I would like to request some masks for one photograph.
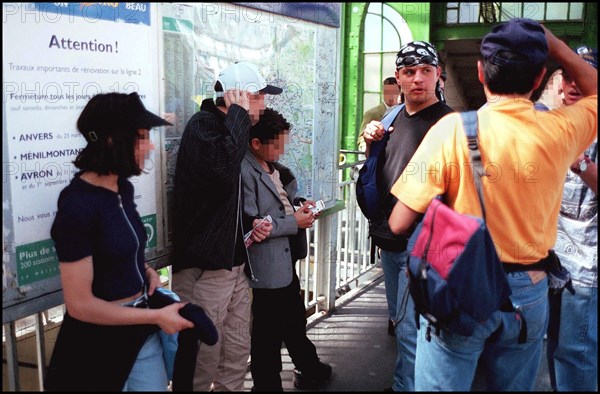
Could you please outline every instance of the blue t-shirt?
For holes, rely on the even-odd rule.
[[[105,188],[92,185],[80,179],[81,171],[60,194],[58,201],[58,211],[51,230],[51,235],[55,245],[58,258],[61,263],[76,262],[88,256],[93,258],[93,276],[92,291],[96,297],[109,301],[130,297],[141,291],[146,283],[144,250],[147,237],[143,224],[134,204],[133,186],[127,179],[119,178],[118,184],[120,192],[116,193]]]

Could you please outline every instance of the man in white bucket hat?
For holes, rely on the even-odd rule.
[[[238,62],[227,67],[220,72],[214,87],[218,97],[203,100],[200,110],[189,120],[181,139],[175,172],[173,218],[173,288],[184,301],[189,301],[201,306],[213,321],[219,332],[219,340],[213,347],[199,342],[192,329],[179,333],[179,344],[175,364],[173,386],[175,391],[242,391],[250,349],[250,322],[251,308],[248,277],[253,277],[244,243],[244,234],[257,223],[258,219],[243,217],[240,177],[241,162],[247,150],[251,125],[257,123],[265,108],[265,94],[279,95],[283,89],[268,84],[255,65],[247,62]],[[253,232],[253,242],[261,242],[271,231],[271,225],[266,223]]]

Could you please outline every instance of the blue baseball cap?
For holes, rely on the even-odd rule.
[[[548,54],[548,47],[543,28],[538,22],[531,19],[523,18],[514,18],[507,22],[497,25],[482,39],[480,50],[482,57],[487,61],[498,66],[513,67],[522,67],[542,65],[546,61]],[[511,52],[520,56],[511,60],[502,55],[506,52]]]

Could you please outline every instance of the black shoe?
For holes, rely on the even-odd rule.
[[[293,370],[294,377],[293,380],[293,384],[296,389],[305,390],[313,390],[318,388],[328,381],[330,379],[332,372],[332,367],[328,364],[320,362],[316,370],[311,372],[305,371],[303,372],[297,369]]]
[[[270,388],[256,388],[256,386],[252,386],[250,391],[253,392],[282,392],[284,391],[282,387]]]
[[[395,329],[393,321],[390,318],[388,321],[388,335],[395,337],[396,336],[395,331]]]

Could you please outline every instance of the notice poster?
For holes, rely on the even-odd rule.
[[[32,288],[28,285],[59,275],[58,264],[50,235],[59,193],[70,181],[77,170],[72,162],[86,143],[76,127],[77,118],[90,98],[99,93],[117,92],[124,93],[138,92],[148,110],[158,113],[157,50],[151,25],[152,17],[150,3],[3,3],[3,161],[4,191],[3,204],[5,239],[5,254],[3,260],[3,289],[18,288],[20,293]],[[150,248],[156,246],[156,174],[161,172],[155,168],[156,159],[153,152],[145,165],[145,174],[130,179],[135,186],[135,204],[147,227]],[[154,129],[151,135],[157,145],[158,132]]]

